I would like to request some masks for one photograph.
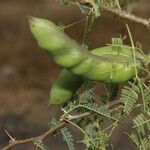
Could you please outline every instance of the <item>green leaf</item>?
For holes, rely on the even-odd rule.
[[[132,13],[132,12],[137,5],[139,1],[140,0],[130,0],[127,5],[127,11],[128,13]]]
[[[78,6],[79,7],[81,12],[84,14],[88,15],[91,9],[90,7],[83,5],[78,2],[76,2]]]
[[[86,147],[88,148],[86,149],[93,150],[98,150],[98,149],[102,150],[106,150],[106,148],[108,145],[108,139],[107,134],[102,131],[101,127],[100,127],[98,122],[94,122],[89,124],[85,127],[85,133],[86,133],[84,137],[83,143],[85,143]]]
[[[61,129],[62,134],[64,139],[66,142],[68,146],[69,150],[75,150],[74,143],[73,144],[74,139],[73,141],[73,136],[70,131],[69,131],[67,127],[65,127]]]
[[[63,22],[59,22],[58,25],[61,31],[64,31],[65,26]]]
[[[133,128],[137,128],[138,133],[143,134],[141,135],[145,136],[145,129],[147,128],[146,132],[147,131],[149,131],[150,133],[150,119],[148,119],[142,114],[140,114],[133,119],[133,124],[134,124]]]
[[[109,96],[107,95],[101,95],[100,100],[104,103],[105,103],[109,101]]]
[[[118,93],[119,87],[119,85],[114,83],[105,83],[105,86],[107,90],[108,94],[108,100],[114,100],[116,97]]]
[[[94,112],[100,115],[101,116],[105,117],[112,120],[118,121],[118,120],[110,115],[110,111],[107,107],[103,106],[98,106],[98,104],[94,102],[90,102],[92,103],[85,104],[81,104],[78,106],[89,110],[90,111]]]
[[[136,102],[138,98],[138,95],[140,91],[139,87],[133,83],[129,82],[128,82],[131,87],[127,86],[124,86],[124,89],[123,87],[122,92],[120,98],[119,97],[120,101],[124,104],[124,110],[123,110],[125,114],[129,114],[132,110],[133,109]]]
[[[144,98],[146,105],[145,104],[145,108],[144,110],[144,105],[143,105],[142,109],[143,107],[143,111],[149,115],[150,115],[150,86],[145,86],[147,85],[143,84],[143,90]]]
[[[58,2],[62,5],[66,5],[71,1],[69,0],[58,0]]]
[[[54,117],[52,117],[51,121],[47,124],[50,124],[48,125],[52,127],[56,125],[57,125],[58,122],[56,118]]]
[[[94,12],[96,19],[99,15],[100,17],[100,1],[98,0],[93,0],[92,3],[94,11]]]
[[[123,45],[123,40],[120,38],[113,37],[112,40],[112,45],[116,45],[120,46]]]
[[[34,145],[35,145],[39,148],[37,149],[44,150],[49,150],[47,148],[42,141],[37,138],[36,137],[33,141]]]

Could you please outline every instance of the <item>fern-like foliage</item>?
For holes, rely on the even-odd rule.
[[[116,121],[117,119],[111,116],[111,113],[108,107],[106,106],[100,106],[96,103],[94,101],[93,97],[94,89],[92,88],[90,88],[86,90],[79,96],[78,100],[76,100],[76,103],[69,103],[65,109],[64,111],[66,112],[70,112],[72,110],[77,109],[78,114],[79,113],[82,113],[86,111],[90,111],[92,113],[96,113],[96,114],[106,118],[109,119],[114,120]]]
[[[65,127],[60,130],[63,136],[64,141],[67,143],[69,150],[75,150],[74,142],[73,137],[73,136],[67,127]],[[52,121],[48,124],[51,126],[52,126],[52,127],[57,125],[58,124],[58,120],[57,119],[53,117],[51,120]],[[58,132],[57,133],[58,135]]]
[[[92,87],[88,89],[83,92],[79,97],[79,102],[80,104],[84,104],[91,103],[93,100],[94,88]]]
[[[140,138],[142,137],[135,133],[130,134],[132,135],[127,134],[129,137],[137,147],[139,150],[149,150],[150,148],[150,136],[147,138],[143,137],[145,138]]]
[[[33,140],[34,145],[36,145],[38,149],[43,150],[47,150],[47,148],[42,141],[36,138]]]
[[[124,105],[123,111],[125,114],[129,114],[132,110],[133,109],[136,102],[138,98],[138,93],[139,95],[140,91],[139,87],[135,84],[131,82],[128,82],[130,86],[131,87],[127,86],[123,86],[125,87],[122,89],[121,97],[120,95],[120,100]]]
[[[144,136],[147,134],[144,132],[147,132],[145,131],[150,132],[150,119],[147,119],[146,116],[142,115],[144,114],[139,114],[138,116],[133,119],[133,124],[134,124],[133,128],[136,128],[139,134],[140,133]],[[146,126],[146,131],[145,129]]]
[[[113,37],[112,40],[112,46],[121,46],[122,45],[123,47],[123,40],[120,38]]]
[[[85,144],[87,148],[86,150],[106,150],[106,148],[108,145],[108,138],[106,133],[104,133],[97,122],[93,122],[95,123],[91,123],[87,125],[85,129],[85,133],[83,143],[85,143]]]
[[[74,143],[73,144],[74,139],[73,141],[73,136],[70,131],[69,131],[67,127],[65,127],[61,129],[62,134],[65,142],[67,143],[69,150],[75,150]]]
[[[94,101],[93,96],[94,92],[94,88],[93,86],[95,85],[87,84],[89,85],[85,88],[88,89],[84,91],[79,97],[79,101],[78,106],[80,108],[80,112],[82,107],[83,108],[91,112],[92,113],[96,113],[96,114],[106,118],[109,119],[114,120],[116,121],[117,119],[111,116],[111,112],[107,106],[102,106],[102,105],[100,106]]]
[[[114,99],[117,97],[119,89],[119,84],[113,83],[106,83],[104,84],[106,91],[107,89],[107,95],[101,95],[101,98],[100,98],[102,102],[106,104],[108,101],[116,100]]]
[[[75,94],[73,98],[69,101],[67,102],[63,108],[63,111],[66,112],[73,110],[76,106],[77,108],[79,104],[83,104],[92,103],[90,102],[94,101],[93,96],[94,92],[94,88],[95,84],[89,81],[88,81],[84,83],[83,88],[84,91],[80,94],[79,95]],[[84,112],[84,110],[83,112],[80,108],[79,114],[80,113]]]
[[[143,107],[144,112],[148,114],[150,117],[150,86],[145,86],[147,85],[143,84],[143,92],[145,103],[145,111],[144,109]]]
[[[52,117],[51,121],[48,123],[49,125],[53,127],[53,126],[57,125],[58,121],[55,117]]]
[[[149,136],[150,128],[149,110],[150,92],[149,87],[142,82],[140,84],[137,80],[133,80],[133,82],[128,82],[128,86],[124,86],[120,97],[118,101],[120,105],[114,105],[117,107],[109,107],[107,100],[102,106],[96,103],[93,95],[94,93],[94,86],[87,82],[87,83],[83,85],[83,89],[80,92],[82,93],[73,97],[72,100],[68,101],[62,109],[63,111],[63,117],[69,120],[69,118],[73,113],[75,118],[75,116],[80,116],[88,112],[89,114],[88,116],[81,118],[80,117],[70,122],[70,124],[81,131],[85,135],[82,142],[86,145],[86,150],[105,150],[109,144],[109,138],[112,134],[114,130],[118,125],[118,124],[125,116],[131,112],[133,108],[139,109],[142,112],[134,118],[133,121],[132,134],[127,133],[132,142],[136,145],[139,150],[150,150],[150,134]],[[63,127],[59,133],[62,133],[64,141],[67,143],[69,150],[74,150],[75,148],[74,143],[73,136],[70,132],[67,127]],[[55,126],[59,123],[54,117],[51,122],[51,125]],[[144,100],[137,103],[138,96],[142,93]],[[146,109],[144,109],[144,102],[146,105]],[[112,101],[113,104],[116,101]]]
[[[148,119],[145,115],[141,113],[142,114],[137,115],[133,120],[133,126],[132,128],[136,130],[130,134],[128,134],[129,138],[132,140],[139,150],[149,150],[150,148],[150,133],[149,135],[150,131],[150,119]]]
[[[94,102],[90,102],[92,103],[85,104],[81,104],[78,106],[86,109],[99,115],[105,117],[109,119],[114,120],[116,121],[117,119],[111,116],[110,109],[109,111],[108,107],[104,106],[100,106],[96,103]]]

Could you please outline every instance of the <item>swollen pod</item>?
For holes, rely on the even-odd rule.
[[[34,18],[30,18],[30,25],[31,31],[38,43],[40,47],[44,48],[55,62],[57,64],[67,69],[74,74],[78,75],[84,78],[86,78],[92,80],[104,82],[114,82],[118,83],[127,81],[135,75],[135,66],[138,67],[138,71],[140,71],[142,67],[146,57],[142,54],[136,51],[135,56],[136,54],[136,63],[134,62],[132,48],[128,46],[118,46],[120,45],[108,46],[104,47],[93,50],[90,52],[78,45],[75,41],[70,38],[58,28],[55,24],[50,21],[43,19]]]
[[[85,53],[75,41],[70,38],[64,33],[52,22],[45,19],[42,19],[30,17],[29,22],[30,20],[30,28],[32,33],[37,41],[39,46],[48,52],[48,53],[52,58],[55,62],[57,64],[65,68],[69,68],[83,61],[86,57]]]
[[[51,89],[50,94],[50,99],[49,104],[61,104],[67,102],[80,87],[84,83],[84,78],[86,79],[104,82],[114,83],[118,83],[125,82],[132,78],[135,74],[135,67],[137,67],[137,71],[140,72],[143,65],[150,62],[150,57],[140,53],[136,48],[134,52],[135,54],[135,61],[132,48],[126,45],[111,45],[95,49],[89,52],[89,51],[85,49],[78,45],[75,41],[70,38],[56,26],[53,22],[43,19],[36,18],[30,17],[30,28],[33,35],[37,41],[40,47],[46,50],[46,51],[54,61],[57,64],[65,68],[60,74],[58,78],[54,83]]]
[[[67,70],[65,69],[63,69],[56,80],[52,86],[50,93],[50,96],[49,105],[56,104],[62,104],[66,102],[74,95],[76,91],[80,88],[84,81],[84,79],[83,79],[79,76],[73,74]]]

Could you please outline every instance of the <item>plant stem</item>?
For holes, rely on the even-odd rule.
[[[114,15],[123,19],[139,24],[145,27],[149,30],[150,30],[150,18],[148,19],[142,18],[129,13],[123,10],[119,9],[117,9],[109,5],[103,4],[100,5],[101,10],[105,11],[106,12]],[[92,6],[92,0],[79,0],[81,4],[90,5]]]

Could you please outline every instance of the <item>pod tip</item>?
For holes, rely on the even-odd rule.
[[[30,23],[31,22],[35,22],[36,20],[36,18],[32,16],[27,16]]]

